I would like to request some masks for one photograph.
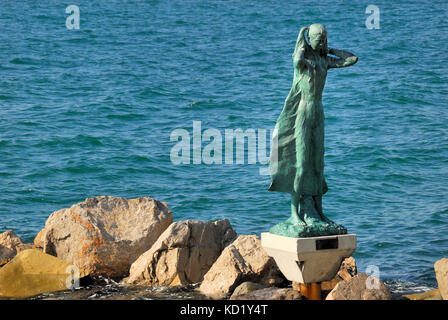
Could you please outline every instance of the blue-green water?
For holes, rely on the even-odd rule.
[[[175,165],[170,161],[170,152],[175,143],[169,140],[173,129],[184,128],[192,134],[193,121],[202,121],[202,129],[215,128],[224,134],[225,129],[272,129],[290,89],[293,73],[291,56],[299,28],[317,21],[327,26],[329,46],[351,51],[359,57],[359,62],[351,68],[329,71],[323,99],[326,118],[326,175],[330,190],[324,198],[324,210],[328,216],[358,235],[358,248],[355,254],[360,272],[372,264],[379,266],[382,279],[395,279],[431,286],[435,285],[433,262],[448,255],[448,125],[447,97],[448,3],[376,1],[380,11],[380,29],[367,29],[365,25],[367,3],[345,4],[339,1],[203,1],[80,1],[63,3],[54,1],[2,1],[0,12],[0,232],[13,228],[24,240],[31,241],[52,212],[97,195],[111,195],[127,197],[150,196],[168,203],[176,220],[228,218],[238,234],[259,234],[289,215],[289,195],[268,192],[270,177],[259,174],[260,164],[210,165],[203,164]],[[74,3],[80,7],[80,30],[67,30],[65,7]]]

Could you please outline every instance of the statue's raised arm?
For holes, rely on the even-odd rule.
[[[328,53],[337,57],[339,58],[330,57],[332,56],[327,56],[328,68],[340,68],[347,67],[353,65],[358,61],[358,57],[351,53],[347,51],[335,49],[333,48],[329,48]]]

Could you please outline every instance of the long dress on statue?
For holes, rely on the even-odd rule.
[[[299,73],[299,68],[295,65],[293,84],[285,101],[283,109],[276,123],[273,135],[273,150],[277,149],[276,160],[271,156],[270,166],[271,170],[271,184],[268,191],[276,191],[294,193],[301,195],[321,195],[326,192],[327,186],[324,177],[324,114],[322,102],[322,94],[327,72],[326,59],[317,57],[313,65],[304,66],[302,73]]]

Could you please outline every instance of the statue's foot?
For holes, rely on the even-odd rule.
[[[305,215],[304,220],[304,222],[308,225],[322,225],[331,224],[335,224],[333,221],[322,215],[318,216],[320,217],[309,216]]]
[[[325,222],[321,220],[319,216],[319,218],[313,216],[309,216],[305,214],[304,219],[305,224],[309,226],[316,225],[324,223]]]
[[[286,224],[295,225],[306,225],[306,223],[297,215],[299,214],[293,213],[285,222]]]
[[[326,217],[323,213],[319,213],[320,219],[320,220],[330,224],[335,222],[333,222],[333,221]]]

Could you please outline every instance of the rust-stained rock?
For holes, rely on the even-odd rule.
[[[105,196],[87,198],[84,202],[76,204],[69,208],[60,210],[51,214],[46,223],[45,228],[38,235],[35,240],[35,245],[43,247],[44,252],[58,257],[77,266],[86,273],[93,275],[103,275],[111,277],[122,277],[127,275],[131,264],[144,252],[152,246],[160,235],[172,222],[172,215],[167,204],[148,197],[142,197],[134,199],[127,199],[119,197]]]
[[[130,284],[142,284],[163,286],[166,285],[185,285],[202,281],[205,274],[219,256],[224,248],[232,242],[236,237],[236,233],[232,228],[228,219],[212,222],[194,221],[190,220],[175,222],[162,234],[154,245],[146,252],[139,257],[132,265],[130,269],[130,276],[124,282]]]
[[[39,248],[43,249],[44,245],[44,237],[45,239],[46,230],[44,227],[37,235],[35,238],[33,244],[37,247],[35,248]]]

